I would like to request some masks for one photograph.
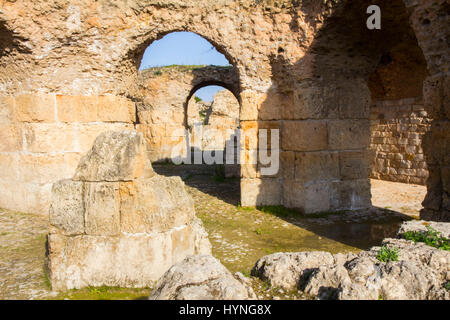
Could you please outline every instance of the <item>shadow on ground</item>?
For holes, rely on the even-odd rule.
[[[276,206],[265,206],[254,209],[244,208],[247,212],[252,210],[277,217],[290,224],[311,232],[322,238],[326,238],[362,250],[366,250],[373,246],[379,245],[383,239],[395,236],[402,221],[412,220],[411,216],[385,208],[374,207],[367,209],[354,211],[328,212],[310,215],[305,215],[294,210]],[[154,165],[155,172],[165,176],[179,176],[189,186],[218,199],[239,209],[240,197],[240,188],[239,179],[228,179],[217,181],[214,166],[198,165],[183,165],[177,166],[169,164],[163,165]],[[299,248],[303,246],[299,242]]]

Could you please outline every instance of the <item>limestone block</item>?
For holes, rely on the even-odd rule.
[[[133,126],[129,124],[119,123],[101,123],[97,124],[91,123],[86,124],[80,124],[77,126],[78,140],[78,151],[82,153],[88,152],[91,148],[96,138],[101,134],[108,131],[133,130]]]
[[[345,180],[354,179],[363,179],[368,177],[369,171],[369,163],[370,159],[369,157],[369,153],[365,151],[344,151],[339,153],[339,158],[340,172],[341,178]]]
[[[19,166],[19,162],[18,160],[19,154],[15,153],[0,153],[0,179],[6,181],[20,181],[20,177],[21,169]]]
[[[321,119],[326,118],[328,113],[327,106],[324,105],[323,88],[319,85],[313,83],[307,82],[302,82],[299,86],[294,92],[293,97],[293,103],[289,107],[285,109],[284,116],[287,119],[297,120],[312,119]]]
[[[334,150],[361,149],[368,148],[370,144],[370,127],[369,120],[331,120],[328,124],[328,135],[329,147]]]
[[[40,153],[63,152],[77,152],[77,127],[71,124],[34,123],[30,123],[25,125],[24,124],[25,145],[24,147],[26,151]]]
[[[135,121],[135,106],[133,102],[123,97],[113,96],[72,96],[58,95],[56,99],[58,114],[58,120],[64,122],[120,122],[131,123]]]
[[[371,206],[371,199],[370,182],[367,178],[363,180],[352,180],[336,181],[331,183],[330,190],[330,206],[332,210],[354,210],[367,208]]]
[[[338,82],[334,98],[334,100],[337,105],[339,110],[339,115],[341,119],[368,119],[369,115],[371,96],[370,90],[367,85],[367,81],[363,79],[352,79],[354,80]]]
[[[84,189],[83,183],[70,180],[62,180],[55,183],[52,188],[52,202],[50,206],[49,213],[50,225],[58,229],[58,231],[65,235],[71,235],[84,234],[85,229],[84,209],[85,210],[83,197]]]
[[[119,234],[120,230],[120,207],[119,182],[85,182],[85,218],[86,234],[90,235],[111,236]]]
[[[17,125],[5,124],[6,125],[0,124],[0,152],[13,152],[22,150],[23,141],[22,134],[22,130],[21,126]]]
[[[241,99],[240,120],[243,121],[253,121],[258,120],[258,101],[261,97],[263,94],[253,91],[249,90],[245,90],[241,92]]]
[[[14,97],[6,96],[0,96],[0,125],[6,124],[10,124],[14,122],[16,122],[17,118],[16,112],[15,99]]]
[[[80,159],[81,155],[77,153],[49,154],[42,154],[17,154],[17,161],[16,165],[20,168],[18,175],[18,180],[20,181],[38,183],[51,183],[61,179],[67,179],[72,177]]]
[[[307,181],[324,180],[330,180],[339,178],[339,154],[336,152],[308,152],[304,153],[296,153],[295,168],[295,180]]]
[[[157,175],[148,179],[140,179],[133,182],[122,182],[120,185],[120,194],[121,228],[122,232],[132,233],[153,232],[162,232],[188,224],[193,218],[195,214],[193,201],[187,193],[185,189],[185,185],[179,177],[164,177]]]
[[[325,181],[311,182],[308,183],[297,181],[288,180],[283,182],[283,205],[289,208],[295,208],[306,214],[317,213],[331,210],[330,209],[330,182]]]
[[[98,96],[75,96],[57,95],[56,98],[58,120],[62,122],[94,122],[99,121],[97,117],[98,113]]]
[[[138,177],[149,176],[153,175],[153,170],[149,162],[146,157],[146,150],[143,135],[135,131],[117,131],[115,132],[107,132],[102,134],[96,139],[92,148],[81,160],[74,176],[74,180],[91,181],[129,181]]]
[[[282,176],[283,179],[290,180],[294,180],[295,170],[295,156],[296,158],[295,152],[289,151],[284,151],[280,152],[280,168]]]
[[[265,94],[264,94],[259,98],[257,102],[258,114],[258,119],[263,120],[276,120],[280,119],[283,111],[288,108],[291,109],[290,107],[293,103],[293,97],[292,93],[281,93],[274,90],[270,90]]]
[[[135,235],[115,237],[81,236],[67,237],[55,234],[49,235],[49,262],[50,278],[53,290],[58,290],[76,289],[88,286],[137,287],[151,287],[156,280],[172,265],[172,256],[166,252],[171,252],[170,234],[157,234],[150,235]]]
[[[0,207],[16,211],[28,213],[33,213],[45,216],[48,216],[49,208],[51,200],[51,195],[52,183],[45,184],[29,183],[0,179]]]
[[[279,180],[274,178],[264,179],[249,179],[245,178],[241,180],[241,205],[246,206],[253,207],[263,205],[279,205],[281,202],[281,185]]]
[[[318,151],[328,149],[327,136],[327,125],[326,121],[284,121],[283,124],[281,136],[282,143],[282,148],[286,151]]]
[[[16,97],[16,105],[17,117],[18,121],[25,122],[55,122],[55,96],[50,94],[25,94]]]
[[[136,121],[136,110],[135,103],[128,99],[124,97],[112,96],[98,96],[98,113],[97,117],[99,121],[106,122],[119,122],[132,123]]]

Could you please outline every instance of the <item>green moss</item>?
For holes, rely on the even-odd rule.
[[[103,287],[91,287],[80,289],[76,289],[61,293],[53,299],[57,300],[61,299],[78,300],[136,300],[147,299],[151,292],[150,288],[135,289],[129,288],[124,288],[101,286]]]

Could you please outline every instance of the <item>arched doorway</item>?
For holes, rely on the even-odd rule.
[[[167,34],[160,39],[153,42],[144,53],[138,77],[139,96],[137,129],[142,132],[147,140],[148,155],[158,173],[169,175],[180,175],[184,180],[197,174],[206,175],[208,179],[218,183],[225,183],[227,178],[240,178],[240,168],[237,163],[237,141],[233,134],[239,126],[240,98],[239,74],[236,69],[223,54],[219,53],[212,44],[197,34],[189,32],[176,32]],[[225,156],[226,145],[231,143],[230,138],[234,141],[233,153],[234,164],[227,166]],[[237,187],[233,186],[235,201],[239,203],[239,180],[232,180]]]

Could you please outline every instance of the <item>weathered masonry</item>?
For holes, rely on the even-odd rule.
[[[273,177],[261,176],[259,166],[241,166],[241,205],[276,204],[299,208],[307,212],[362,208],[370,206],[370,105],[380,105],[381,101],[420,98],[430,121],[429,128],[422,138],[423,157],[428,170],[427,189],[422,219],[450,220],[450,180],[449,17],[449,6],[447,0],[408,0],[380,1],[382,16],[382,30],[368,30],[365,26],[367,1],[357,0],[310,1],[232,0],[206,1],[150,0],[114,1],[32,1],[2,1],[0,13],[0,207],[45,214],[48,208],[51,184],[58,180],[72,177],[79,159],[101,132],[117,129],[138,128],[145,123],[145,117],[139,115],[145,99],[140,91],[138,66],[146,46],[170,32],[184,30],[194,32],[206,38],[233,64],[239,84],[232,91],[240,100],[240,127],[251,132],[256,128],[277,128],[281,130],[281,171]],[[245,151],[253,151],[258,145],[246,144]]]
[[[206,136],[208,129],[214,129],[221,133],[223,137],[229,138],[226,134],[227,129],[232,130],[237,127],[239,120],[239,80],[236,68],[216,66],[167,66],[169,67],[152,68],[144,70],[139,74],[139,91],[143,99],[138,105],[138,113],[139,123],[136,128],[145,135],[147,142],[149,158],[154,162],[168,161],[174,156],[186,157],[186,146],[195,147],[194,141],[189,141],[189,144],[183,142],[187,139],[194,140],[194,126],[200,124],[204,125],[205,137],[199,137],[202,143],[208,140]],[[201,119],[199,113],[207,107],[195,102],[194,95],[197,90],[210,85],[219,85],[229,90],[216,95],[213,104],[209,106],[211,110],[205,115],[206,119]],[[181,151],[174,150],[180,143],[186,145]],[[218,148],[223,150],[224,146],[219,144]],[[189,131],[189,137],[186,136],[185,130]],[[197,148],[203,148],[200,144]]]

